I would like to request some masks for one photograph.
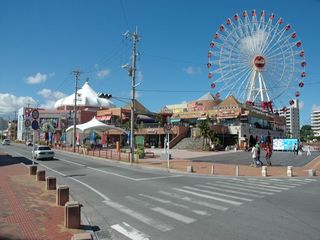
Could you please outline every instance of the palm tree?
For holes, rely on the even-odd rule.
[[[210,134],[210,128],[208,123],[208,119],[204,119],[206,120],[203,120],[198,123],[198,127],[200,130],[200,134],[203,139],[203,148],[204,148],[206,144],[207,146],[207,139],[209,138]]]

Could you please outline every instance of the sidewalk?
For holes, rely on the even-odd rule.
[[[170,169],[179,171],[186,172],[188,166],[193,166],[193,173],[204,174],[212,174],[212,166],[214,175],[231,176],[235,176],[238,168],[238,176],[252,176],[261,177],[261,167],[254,168],[249,165],[249,160],[247,165],[241,164],[231,164],[215,163],[196,161],[190,160],[196,156],[219,155],[223,155],[235,152],[196,152],[184,150],[180,150],[180,151],[173,155],[178,156],[173,159],[169,160]],[[315,169],[318,177],[320,173],[320,155],[307,164],[301,167],[293,167],[293,177],[308,177],[308,169]],[[167,160],[161,160],[158,156],[153,158],[139,159],[139,164],[155,167],[162,168],[168,168],[168,164]],[[268,176],[275,177],[287,177],[287,166],[267,166]],[[156,149],[154,154],[159,155],[161,150]]]
[[[28,172],[28,168],[10,156],[0,152],[0,235],[0,239],[13,240],[40,240],[44,239],[49,240],[70,240],[74,234],[84,232],[83,230],[65,228],[63,224],[64,218],[64,207],[60,207],[56,206],[55,201],[56,196],[54,191],[45,191],[45,182],[37,182],[34,176],[29,176]]]

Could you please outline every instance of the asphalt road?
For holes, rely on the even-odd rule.
[[[183,240],[192,239],[222,239],[226,240],[237,239],[271,240],[300,239],[319,240],[320,232],[320,209],[319,205],[320,193],[320,182],[318,178],[278,178],[219,177],[172,173],[158,170],[148,169],[66,153],[56,152],[56,159],[51,161],[39,161],[38,165],[47,170],[47,175],[56,175],[59,184],[69,185],[72,198],[84,204],[82,211],[85,215],[90,225],[94,226],[96,239],[132,239],[136,240],[145,239]],[[0,146],[0,148],[11,154],[27,164],[32,149],[22,145]]]

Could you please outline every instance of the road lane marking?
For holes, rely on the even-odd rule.
[[[125,236],[130,239],[135,240],[147,240],[151,239],[150,236],[147,235],[134,228],[125,222],[122,222],[122,224],[116,224],[111,226],[111,228],[112,228]]]
[[[216,197],[209,195],[202,194],[190,191],[183,189],[176,188],[172,188],[172,189],[177,191],[186,193],[200,197],[208,199],[210,199],[223,202],[226,203],[239,206],[240,205],[242,205],[242,203],[237,201],[229,200],[217,197]]]
[[[263,194],[267,194],[267,192],[274,192],[272,193],[276,192],[279,193],[283,191],[272,189],[263,188],[256,186],[245,185],[244,183],[233,183],[224,181],[224,182],[219,181],[215,182],[220,184],[218,185],[229,185],[239,187],[258,190],[261,191],[262,189],[265,193]],[[269,195],[271,195],[270,193]]]
[[[258,180],[260,181],[256,181],[256,183],[263,184],[263,185],[272,186],[286,188],[294,188],[297,186],[287,185],[283,183],[277,183],[271,182],[271,183],[267,181],[262,181]],[[251,182],[254,180],[249,179],[250,182],[251,180]]]
[[[211,195],[216,195],[229,198],[245,201],[254,201],[251,199],[245,198],[232,195],[226,194],[210,191],[197,188],[187,186],[183,186],[184,189],[192,190],[201,192],[206,193],[213,194]]]
[[[157,212],[174,219],[178,221],[180,221],[184,223],[189,224],[196,221],[196,219],[191,218],[175,212],[159,207],[150,208],[154,211]]]
[[[172,218],[181,222],[188,224],[193,222],[197,220],[195,219],[194,219],[166,209],[159,207],[140,199],[130,196],[126,196],[126,199],[128,199],[136,204],[150,209],[151,210],[159,213]]]
[[[168,175],[170,176],[166,176],[152,177],[140,178],[136,178],[135,181],[139,181],[154,180],[160,179],[171,178],[178,177],[182,177],[182,175]]]
[[[280,182],[278,183],[283,184],[281,183],[292,186],[301,186],[300,182],[298,185],[298,183],[294,183],[286,181],[279,179],[267,179],[271,182]]]
[[[196,214],[204,216],[208,216],[211,215],[206,212],[207,211],[199,210],[190,209],[190,207],[185,205],[176,203],[169,200],[164,199],[148,195],[144,194],[140,194],[138,195],[155,201],[158,202],[166,204],[169,204],[173,206],[182,208],[190,211]]]
[[[110,175],[116,176],[127,179],[134,181],[137,179],[133,178],[123,175],[107,171],[95,168],[90,167],[86,167],[89,169],[100,172]]]
[[[175,228],[171,227],[173,226],[168,225],[157,220],[155,220],[140,213],[128,208],[125,206],[115,202],[108,200],[106,200],[102,202],[104,203],[108,206],[114,208],[114,209],[123,213],[142,222],[159,230],[163,232],[169,231]]]
[[[265,196],[251,193],[243,192],[232,190],[227,189],[219,187],[210,186],[204,185],[195,185],[195,186],[204,188],[209,189],[211,189],[225,192],[230,193],[232,193],[242,195],[254,197],[258,198],[262,198]]]
[[[245,184],[255,186],[266,188],[270,189],[283,190],[289,190],[289,188],[280,187],[272,186],[265,185],[260,183],[250,182],[240,179],[237,180],[237,181],[242,183]]]
[[[193,198],[180,195],[181,194],[172,193],[164,191],[158,191],[158,193],[159,193],[166,196],[174,198],[188,202],[194,204],[209,208],[216,210],[219,210],[224,211],[228,210],[228,207],[226,207],[219,205],[206,202]]]
[[[59,160],[65,162],[79,166],[84,167],[86,167],[86,165],[82,164],[67,160],[59,158]]]

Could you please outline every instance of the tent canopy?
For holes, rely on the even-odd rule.
[[[77,129],[82,132],[84,132],[88,130],[103,131],[109,130],[112,129],[117,130],[121,132],[126,133],[126,132],[124,129],[109,125],[106,124],[97,120],[94,116],[93,119],[88,122],[87,122],[83,124],[76,125],[76,129]],[[73,130],[73,126],[71,126],[66,129],[67,132]]]

